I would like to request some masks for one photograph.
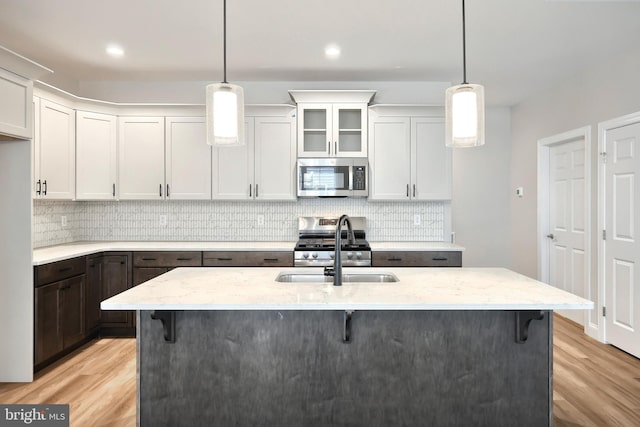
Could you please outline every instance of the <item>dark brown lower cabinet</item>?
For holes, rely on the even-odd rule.
[[[73,277],[35,288],[35,364],[37,365],[73,347],[85,338],[85,274]]]
[[[103,254],[101,272],[101,299],[103,300],[120,293],[132,287],[131,262],[132,257],[130,252],[109,252]],[[108,333],[110,328],[117,328],[111,332],[118,334],[118,328],[134,328],[134,314],[130,311],[117,311],[105,310],[100,313],[102,331]]]
[[[102,280],[103,254],[87,256],[86,279],[87,277],[85,305],[85,312],[86,328],[87,334],[91,334],[99,330],[101,319],[100,303],[102,299]]]
[[[372,267],[390,267],[394,266],[401,267],[462,267],[462,251],[372,251]]]

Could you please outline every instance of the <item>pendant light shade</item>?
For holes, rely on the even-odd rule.
[[[226,83],[217,83],[206,86],[206,103],[207,141],[209,145],[219,146],[240,145],[244,145],[244,101],[243,88],[239,86]]]
[[[242,87],[228,83],[226,76],[226,0],[223,0],[223,57],[224,77],[223,82],[219,83],[211,84],[206,87],[206,112],[207,144],[215,146],[231,146],[244,145],[244,95]]]
[[[469,84],[466,80],[466,43],[465,20],[465,1],[462,0],[463,58],[463,83],[447,88],[445,101],[446,107],[446,147],[472,147],[484,145],[484,127],[485,122],[484,113],[484,86],[477,84]]]

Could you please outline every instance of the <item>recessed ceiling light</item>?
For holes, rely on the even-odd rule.
[[[113,57],[120,57],[124,55],[124,51],[122,47],[115,45],[108,45],[106,49],[107,54],[108,54]]]
[[[340,47],[334,44],[325,47],[325,54],[327,58],[332,59],[336,59],[340,56],[341,52]]]

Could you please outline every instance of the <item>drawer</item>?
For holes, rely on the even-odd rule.
[[[86,263],[85,257],[79,257],[42,265],[35,267],[35,286],[40,286],[85,273]]]
[[[462,253],[459,251],[374,251],[372,254],[372,267],[387,267],[391,266],[406,267],[462,267]]]
[[[293,251],[209,251],[203,252],[203,266],[218,267],[222,266],[231,267],[238,267],[242,266],[253,267],[267,267],[271,266],[278,267],[293,267]]]
[[[133,258],[133,263],[134,267],[197,267],[202,266],[202,253],[198,251],[145,251],[143,252],[134,252]]]

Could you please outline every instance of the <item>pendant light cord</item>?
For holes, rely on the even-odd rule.
[[[227,74],[226,69],[227,71],[226,62],[226,51],[227,53],[226,44],[226,0],[223,0],[223,69],[224,67],[223,83],[228,83],[227,80]]]
[[[465,19],[465,0],[462,0],[462,24],[463,46],[463,84],[468,84],[466,74],[466,42]]]

